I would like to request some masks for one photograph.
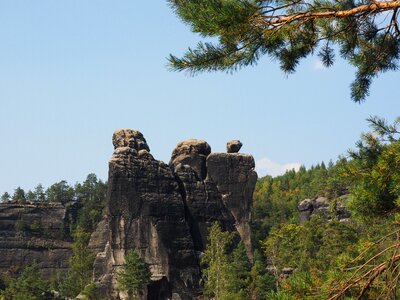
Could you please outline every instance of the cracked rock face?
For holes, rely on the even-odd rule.
[[[114,153],[109,163],[108,196],[108,213],[92,236],[90,247],[98,254],[95,262],[94,279],[104,295],[110,299],[124,299],[125,295],[118,292],[115,274],[124,262],[125,256],[129,249],[136,248],[145,262],[149,264],[153,279],[142,297],[144,299],[195,299],[200,296],[201,286],[201,276],[198,256],[206,247],[208,229],[214,221],[219,221],[224,228],[238,231],[247,248],[250,258],[252,253],[250,239],[251,201],[257,175],[254,171],[254,159],[249,155],[234,153],[211,153],[211,149],[207,142],[200,140],[189,140],[179,143],[173,151],[169,166],[154,159],[143,135],[137,130],[118,130],[113,134]]]

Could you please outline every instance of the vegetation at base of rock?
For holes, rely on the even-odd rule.
[[[151,274],[148,265],[141,259],[137,250],[136,249],[132,249],[128,251],[125,257],[125,263],[122,267],[122,270],[117,273],[117,279],[119,287],[122,291],[126,291],[128,295],[128,300],[136,299],[136,297],[150,281]]]
[[[400,297],[398,289],[400,262],[400,214],[398,210],[400,203],[400,146],[398,125],[400,118],[392,126],[380,119],[374,117],[369,119],[374,133],[363,135],[356,148],[346,157],[341,157],[335,162],[321,163],[308,169],[302,167],[297,171],[293,170],[274,178],[267,176],[259,179],[254,194],[252,232],[255,252],[252,263],[247,257],[244,245],[236,235],[226,231],[216,222],[210,227],[207,246],[201,260],[204,288],[204,297],[208,299],[276,299],[396,299]],[[73,187],[75,201],[81,203],[76,220],[69,228],[74,244],[68,275],[62,279],[56,273],[51,282],[51,289],[61,290],[62,295],[73,297],[80,293],[89,299],[98,299],[97,286],[91,283],[93,257],[87,250],[88,239],[103,212],[106,186],[93,175],[84,182]],[[50,288],[41,278],[37,265],[33,264],[23,271],[19,270],[2,277],[0,284],[1,299],[41,299],[42,293]],[[136,250],[127,251],[125,267],[118,274],[120,289],[127,291],[130,297],[149,283],[150,273]],[[324,209],[313,206],[306,220],[301,218],[300,205],[305,199],[314,205],[324,202]],[[20,232],[28,231],[33,235],[41,235],[40,224],[19,223]],[[352,215],[344,218],[337,213],[343,204]],[[17,190],[18,197],[34,197]]]
[[[249,260],[242,240],[234,248],[235,240],[235,235],[227,231],[223,231],[219,223],[215,221],[211,226],[208,238],[208,244],[204,254],[201,260],[203,268],[204,291],[203,292],[206,299],[236,300],[245,299],[259,299],[266,290],[272,288],[272,281],[270,277],[266,272],[265,265],[262,258],[256,253],[253,266]]]
[[[38,266],[36,262],[35,262],[30,265],[26,266],[19,276],[16,278],[9,277],[5,279],[7,287],[0,295],[5,300],[39,300],[44,299],[43,293],[47,290],[48,286],[41,274]]]
[[[63,238],[73,240],[72,250],[73,254],[70,260],[70,267],[66,277],[61,277],[56,274],[51,278],[51,289],[60,291],[63,296],[74,297],[81,292],[86,290],[88,299],[96,290],[88,290],[84,288],[91,282],[94,256],[87,248],[90,236],[97,224],[101,219],[104,213],[106,199],[107,183],[100,180],[93,174],[89,174],[84,182],[80,183],[76,183],[74,187],[68,185],[66,181],[61,181],[52,185],[45,191],[42,185],[38,184],[34,191],[26,193],[26,195],[31,194],[30,198],[26,197],[23,189],[18,186],[11,200],[7,192],[2,198],[3,202],[13,201],[11,203],[23,204],[30,203],[40,207],[60,202],[64,205],[77,204],[76,216],[71,215],[72,219],[68,220],[69,228],[64,228],[61,233],[55,232],[49,232],[41,225],[40,221],[26,222],[23,217],[15,222],[15,229],[22,234],[42,238]],[[3,290],[13,293],[9,288],[15,277],[10,276],[10,280],[1,279],[5,284]]]
[[[66,277],[60,284],[60,290],[64,296],[74,297],[77,296],[80,292],[84,290],[86,286],[90,284],[92,279],[92,267],[94,259],[94,255],[87,247],[90,237],[90,233],[85,232],[82,228],[78,226],[73,233],[74,244],[73,242],[73,254],[70,260],[70,267]]]

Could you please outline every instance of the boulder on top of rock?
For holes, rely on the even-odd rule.
[[[243,144],[238,140],[232,140],[228,142],[226,147],[227,149],[227,153],[238,153],[240,150]]]

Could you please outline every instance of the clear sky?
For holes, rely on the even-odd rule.
[[[145,135],[154,156],[158,159],[168,162],[173,149],[179,141],[190,138],[206,139],[215,152],[225,151],[226,141],[239,138],[244,144],[242,152],[254,154],[260,174],[279,174],[285,167],[303,164],[308,167],[319,162],[333,160],[353,146],[362,132],[368,129],[365,119],[370,115],[378,115],[392,122],[400,113],[398,85],[400,73],[388,73],[374,81],[369,99],[361,105],[350,101],[349,85],[353,79],[354,69],[339,59],[333,68],[323,69],[315,56],[303,61],[294,75],[286,76],[281,72],[277,63],[264,57],[258,65],[233,74],[217,73],[206,73],[195,77],[168,71],[166,58],[169,53],[182,54],[188,46],[194,46],[200,39],[173,14],[166,1],[44,0],[0,1],[0,193],[11,192],[18,186],[28,190],[41,183],[46,187],[63,179],[72,184],[85,178],[88,173],[96,173],[101,179],[107,179],[108,162],[113,150],[111,139],[113,131],[118,128],[131,128],[139,130]]]

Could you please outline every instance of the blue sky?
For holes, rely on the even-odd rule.
[[[170,72],[166,66],[168,53],[182,54],[188,46],[193,46],[201,39],[176,18],[166,1],[43,0],[39,1],[0,1],[0,192],[12,192],[18,185],[28,190],[41,182],[45,187],[63,179],[71,183],[84,180],[88,173],[96,173],[102,180],[107,178],[108,162],[113,150],[111,140],[112,132],[118,128],[135,128],[145,135],[154,156],[158,159],[168,162],[173,149],[179,141],[190,138],[206,139],[215,152],[225,151],[226,141],[239,138],[244,144],[242,152],[254,154],[260,174],[277,174],[286,168],[303,164],[308,167],[321,161],[334,160],[353,146],[362,132],[368,130],[365,120],[369,115],[377,115],[392,121],[399,115],[398,83],[399,73],[387,73],[373,82],[370,96],[365,103],[355,104],[350,99],[349,85],[353,79],[354,69],[338,58],[333,68],[322,69],[315,56],[303,61],[294,75],[287,76],[280,71],[277,63],[265,57],[256,67],[247,68],[233,74],[207,73],[194,77],[181,73]]]

